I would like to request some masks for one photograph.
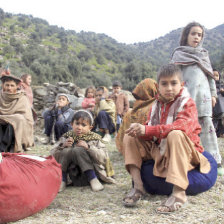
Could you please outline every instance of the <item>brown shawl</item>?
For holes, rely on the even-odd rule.
[[[22,144],[26,148],[34,145],[33,130],[33,118],[31,108],[28,100],[27,97],[24,92],[20,92],[20,91],[14,94],[12,94],[1,91],[0,94],[0,123],[9,123],[13,126],[15,134],[15,145],[14,152],[17,152],[22,151]]]
[[[149,111],[155,99],[155,97],[157,93],[156,85],[156,81],[152,79],[148,78],[143,80],[136,86],[132,93],[136,100],[133,106],[133,109],[128,111],[123,117],[123,121],[116,137],[116,143],[117,149],[121,152],[122,152],[123,138],[125,134],[125,131],[129,128],[131,123],[139,123],[144,124],[147,120]]]

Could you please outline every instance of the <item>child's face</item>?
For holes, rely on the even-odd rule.
[[[121,91],[121,87],[119,86],[115,86],[111,88],[113,88],[113,93],[119,93]]]
[[[219,73],[217,71],[213,71],[213,74],[216,81],[220,80],[219,79]]]
[[[32,81],[32,80],[31,76],[27,76],[26,80],[26,84],[30,86]]]
[[[81,118],[78,120],[74,120],[73,124],[72,122],[72,127],[75,134],[78,136],[88,133],[92,128],[92,127],[89,123],[89,121]]]
[[[57,102],[58,108],[61,108],[69,104],[69,102],[67,98],[68,97],[63,96],[59,96]]]
[[[166,102],[170,102],[171,101],[178,95],[184,84],[184,83],[180,81],[178,74],[174,74],[173,76],[167,77],[161,77],[159,81],[158,88],[158,90],[160,94],[165,100]]]
[[[88,97],[86,98],[93,98],[94,96],[94,91],[91,89],[90,88],[87,92],[86,96]]]
[[[101,89],[100,91],[96,91],[95,98],[96,103],[100,102],[100,98],[101,99],[103,95],[103,91]]]
[[[198,46],[202,39],[203,33],[203,31],[201,27],[197,26],[193,26],[190,30],[189,34],[188,35],[187,41],[187,45],[195,48],[196,47]]]

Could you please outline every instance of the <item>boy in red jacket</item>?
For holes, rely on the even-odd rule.
[[[161,206],[157,208],[157,212],[162,213],[172,212],[181,208],[183,204],[187,201],[187,197],[185,191],[189,184],[187,175],[189,171],[200,165],[200,172],[207,173],[210,169],[210,165],[207,159],[201,154],[204,150],[200,143],[199,135],[201,128],[198,122],[198,118],[196,106],[184,85],[180,68],[177,65],[169,64],[162,67],[157,76],[157,83],[158,93],[157,98],[150,111],[148,120],[145,125],[137,123],[132,123],[125,133],[123,146],[124,150],[125,165],[133,180],[133,187],[123,200],[124,206],[135,206],[138,201],[144,196],[145,192],[140,172],[143,160],[153,159],[155,162],[153,173],[156,176],[166,178],[166,181],[174,185],[172,194],[168,198]]]

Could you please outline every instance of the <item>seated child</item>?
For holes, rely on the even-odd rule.
[[[45,134],[47,135],[48,139],[48,143],[54,144],[55,143],[55,139],[58,140],[63,134],[72,129],[71,124],[70,125],[74,112],[69,106],[70,102],[68,96],[62,93],[57,95],[56,99],[56,103],[53,107],[52,109],[49,109],[43,112],[44,123],[45,127]]]
[[[102,134],[104,136],[103,139],[105,142],[110,142],[111,140],[111,136],[109,135],[115,132],[115,129],[116,123],[115,118],[116,110],[115,105],[112,99],[108,99],[108,92],[107,88],[103,87],[98,87],[96,91],[95,97],[96,101],[94,102],[96,102],[94,110],[95,119],[94,123],[94,130],[100,129],[99,130]]]
[[[95,102],[95,88],[92,86],[91,86],[87,88],[85,92],[85,97],[83,101],[82,102],[82,108],[88,110],[92,111],[94,110]]]
[[[121,93],[122,85],[119,81],[114,81],[112,85],[113,91],[109,98],[113,99],[114,103],[115,101],[116,109],[117,118],[116,125],[116,131],[118,131],[124,115],[129,109],[129,103],[128,98],[122,91]]]
[[[146,160],[153,159],[155,163],[153,171],[154,176],[166,178],[166,181],[174,185],[172,193],[168,198],[161,206],[157,208],[157,212],[162,213],[174,212],[179,209],[187,201],[187,197],[185,191],[189,184],[187,173],[198,166],[201,173],[208,173],[210,169],[210,165],[207,159],[201,154],[204,150],[200,143],[199,135],[201,128],[198,122],[198,117],[195,102],[191,99],[187,90],[184,86],[181,69],[176,65],[169,64],[162,67],[157,76],[157,83],[158,93],[157,98],[149,112],[149,119],[145,125],[137,123],[132,123],[129,129],[127,129],[124,138],[123,149],[123,153],[125,161],[125,165],[133,180],[133,187],[123,200],[124,206],[135,206],[138,201],[145,195],[145,192],[140,174],[142,162]]]
[[[63,178],[61,186],[59,191],[63,191],[65,189],[67,180],[67,175],[70,165],[76,168],[76,174],[74,178],[72,178],[74,186],[81,186],[87,182],[89,183],[93,191],[99,191],[105,189],[101,183],[98,178],[105,182],[110,183],[114,183],[115,181],[112,177],[114,174],[105,145],[102,141],[102,137],[96,133],[92,132],[91,131],[93,123],[93,119],[92,115],[89,111],[85,110],[80,110],[74,113],[72,120],[72,130],[64,134],[60,140],[59,144],[51,151],[58,163],[60,163],[62,167],[62,174]]]

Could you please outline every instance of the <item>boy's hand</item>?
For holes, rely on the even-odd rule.
[[[73,143],[74,143],[74,139],[72,137],[68,137],[70,138],[67,138],[65,142],[63,143],[63,147],[72,147]]]
[[[134,137],[141,136],[145,134],[145,125],[144,125],[137,123],[132,123],[129,128],[130,129],[128,129],[124,132],[130,136]]]
[[[89,148],[87,143],[85,141],[81,140],[76,144],[76,146],[83,147],[86,149],[88,149]]]

